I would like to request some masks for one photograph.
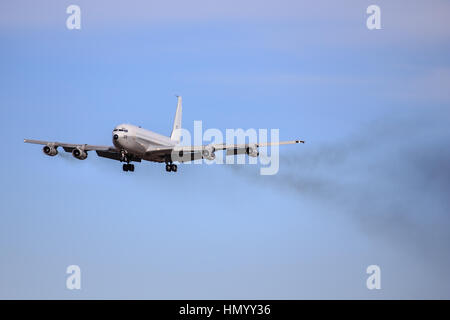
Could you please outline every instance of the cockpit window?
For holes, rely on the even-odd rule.
[[[119,128],[121,129],[114,129],[113,132],[118,132],[116,131],[125,132],[129,132],[127,131],[129,130],[125,129]]]

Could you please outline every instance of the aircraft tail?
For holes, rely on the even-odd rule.
[[[176,142],[180,142],[181,134],[182,113],[182,98],[181,96],[177,96],[178,101],[177,102],[177,106],[176,113],[174,121],[173,128],[170,139]]]

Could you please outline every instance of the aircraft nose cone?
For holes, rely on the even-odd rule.
[[[120,137],[116,134],[114,134],[113,139],[116,140]]]

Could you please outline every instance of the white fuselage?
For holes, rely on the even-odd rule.
[[[116,126],[112,133],[113,138],[112,140],[114,145],[117,149],[122,150],[146,160],[145,156],[146,152],[160,148],[171,147],[175,146],[177,143],[170,138],[136,126],[128,124],[123,124]]]

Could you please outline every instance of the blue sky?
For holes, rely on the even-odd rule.
[[[4,136],[4,160],[1,171],[0,298],[148,298],[152,299],[289,298],[450,298],[449,213],[449,179],[450,61],[449,2],[445,1],[380,1],[382,30],[369,31],[366,27],[366,9],[373,1],[236,1],[218,2],[202,1],[159,3],[152,1],[3,1],[0,5],[0,111]],[[44,156],[39,146],[24,145],[24,138],[111,145],[111,130],[119,123],[132,123],[163,134],[170,134],[176,104],[175,93],[183,95],[183,126],[192,131],[194,120],[203,120],[203,128],[280,128],[280,139],[305,138],[307,144],[281,147],[280,174],[261,178],[257,166],[179,166],[178,174],[167,174],[160,163],[137,163],[135,174],[124,174],[118,162],[98,158],[92,152],[86,161],[78,161],[66,153],[53,158]],[[82,291],[71,291],[65,288],[67,265],[78,264],[82,271]],[[382,290],[366,290],[366,268],[373,263],[382,267]],[[66,30],[66,7],[77,3],[81,8],[81,30]]]

